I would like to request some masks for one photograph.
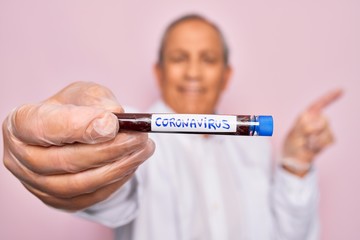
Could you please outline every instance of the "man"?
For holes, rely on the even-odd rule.
[[[267,138],[251,138],[171,134],[151,135],[152,141],[143,133],[118,133],[119,125],[112,112],[123,112],[110,90],[96,84],[79,82],[72,84],[50,98],[38,104],[30,104],[19,107],[10,114],[3,124],[4,144],[4,164],[24,185],[31,192],[49,206],[73,212],[116,229],[118,239],[318,239],[318,218],[317,214],[318,192],[315,173],[311,165],[316,155],[333,141],[331,131],[321,110],[341,95],[340,91],[331,92],[314,103],[298,118],[284,143],[282,165],[273,172],[271,168],[271,153]],[[164,35],[155,72],[163,98],[151,108],[150,112],[202,113],[207,114],[214,113],[220,96],[226,88],[231,75],[231,69],[228,63],[228,49],[220,30],[211,22],[201,16],[189,15],[175,21],[169,26]]]

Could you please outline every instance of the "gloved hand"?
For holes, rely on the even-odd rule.
[[[4,164],[21,182],[27,189],[46,204],[63,210],[74,211],[86,208],[107,198],[133,176],[138,166],[151,156],[155,148],[154,144],[145,133],[118,133],[119,124],[112,112],[123,112],[111,91],[104,87],[93,83],[78,82],[70,85],[48,99],[38,104],[29,104],[21,106],[10,113],[3,123],[4,155]]]
[[[338,89],[323,96],[309,106],[306,111],[300,114],[293,127],[288,134],[285,140],[283,148],[283,167],[290,172],[301,177],[305,176],[309,170],[311,165],[318,154],[329,145],[333,143],[334,139],[331,129],[326,118],[323,113],[323,109],[339,98],[342,94],[342,90]]]

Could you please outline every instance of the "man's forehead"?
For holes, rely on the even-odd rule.
[[[204,20],[198,19],[191,19],[179,23],[173,26],[171,30],[168,33],[166,37],[166,43],[165,45],[177,43],[179,44],[184,43],[193,43],[204,44],[213,43],[221,45],[221,38],[219,32],[209,23]],[[202,42],[195,42],[200,40]]]

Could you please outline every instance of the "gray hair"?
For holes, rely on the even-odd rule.
[[[208,24],[216,30],[220,37],[223,49],[223,56],[225,65],[228,65],[229,61],[229,48],[224,36],[222,32],[218,26],[217,25],[206,18],[198,14],[187,14],[175,20],[168,25],[162,37],[160,46],[158,52],[158,64],[161,65],[163,64],[164,56],[163,57],[165,45],[167,37],[170,31],[179,24],[190,20],[199,20],[204,22]]]

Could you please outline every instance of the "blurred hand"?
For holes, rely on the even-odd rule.
[[[283,167],[290,172],[301,177],[305,176],[316,156],[324,149],[334,142],[334,138],[327,120],[323,113],[324,108],[336,101],[342,94],[342,90],[338,89],[323,96],[309,106],[306,111],[301,114],[296,121],[293,127],[288,134],[283,145]]]
[[[119,126],[117,119],[111,112],[124,112],[109,89],[93,83],[78,82],[70,85],[52,97],[38,104],[30,104],[21,106],[9,114],[3,124],[4,152],[4,164],[22,183],[27,189],[46,204],[63,210],[74,211],[86,208],[105,199],[131,178],[138,166],[151,156],[154,150],[154,145],[145,133],[118,133]]]

